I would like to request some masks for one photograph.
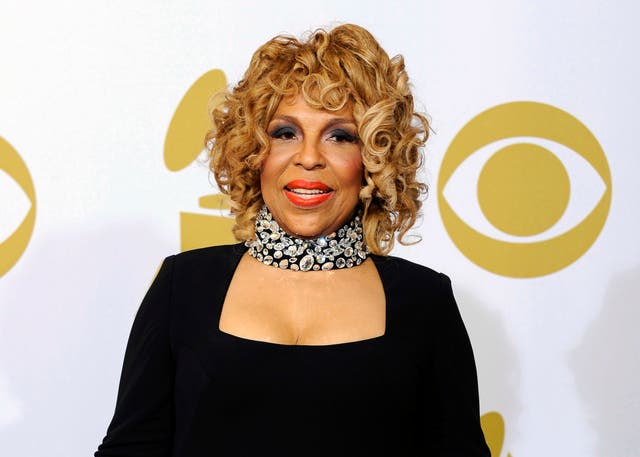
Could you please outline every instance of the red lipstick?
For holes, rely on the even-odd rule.
[[[316,181],[310,181],[298,179],[290,182],[285,186],[284,192],[286,197],[295,205],[301,207],[312,207],[320,204],[329,199],[333,194],[334,190],[322,182]]]
[[[330,187],[323,183],[318,181],[310,181],[299,179],[289,182],[286,186],[287,189],[294,189],[296,188],[310,190],[333,191]]]

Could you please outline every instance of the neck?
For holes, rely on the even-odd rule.
[[[315,238],[304,238],[289,234],[282,229],[274,219],[267,207],[263,206],[256,217],[255,228],[255,239],[244,242],[249,249],[249,254],[266,265],[278,268],[299,271],[316,271],[349,268],[360,265],[367,258],[368,250],[364,241],[363,231],[360,217],[356,215],[353,219],[335,232],[328,235]]]

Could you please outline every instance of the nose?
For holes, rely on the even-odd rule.
[[[318,142],[306,138],[300,145],[300,147],[294,158],[295,164],[300,166],[308,170],[319,168],[323,168],[326,164],[324,155]]]

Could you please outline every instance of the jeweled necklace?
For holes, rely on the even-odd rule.
[[[359,215],[332,234],[314,239],[304,239],[290,235],[284,231],[274,219],[267,207],[263,206],[257,215],[255,223],[256,240],[248,240],[244,243],[249,249],[249,254],[266,265],[270,265],[278,268],[296,271],[313,271],[349,268],[359,265],[367,258],[368,250],[364,241],[362,225]]]

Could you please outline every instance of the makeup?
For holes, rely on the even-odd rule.
[[[333,195],[334,191],[330,187],[323,183],[318,181],[310,181],[298,179],[290,182],[286,185],[284,191],[285,195],[295,206],[308,207],[316,206],[326,201]]]

